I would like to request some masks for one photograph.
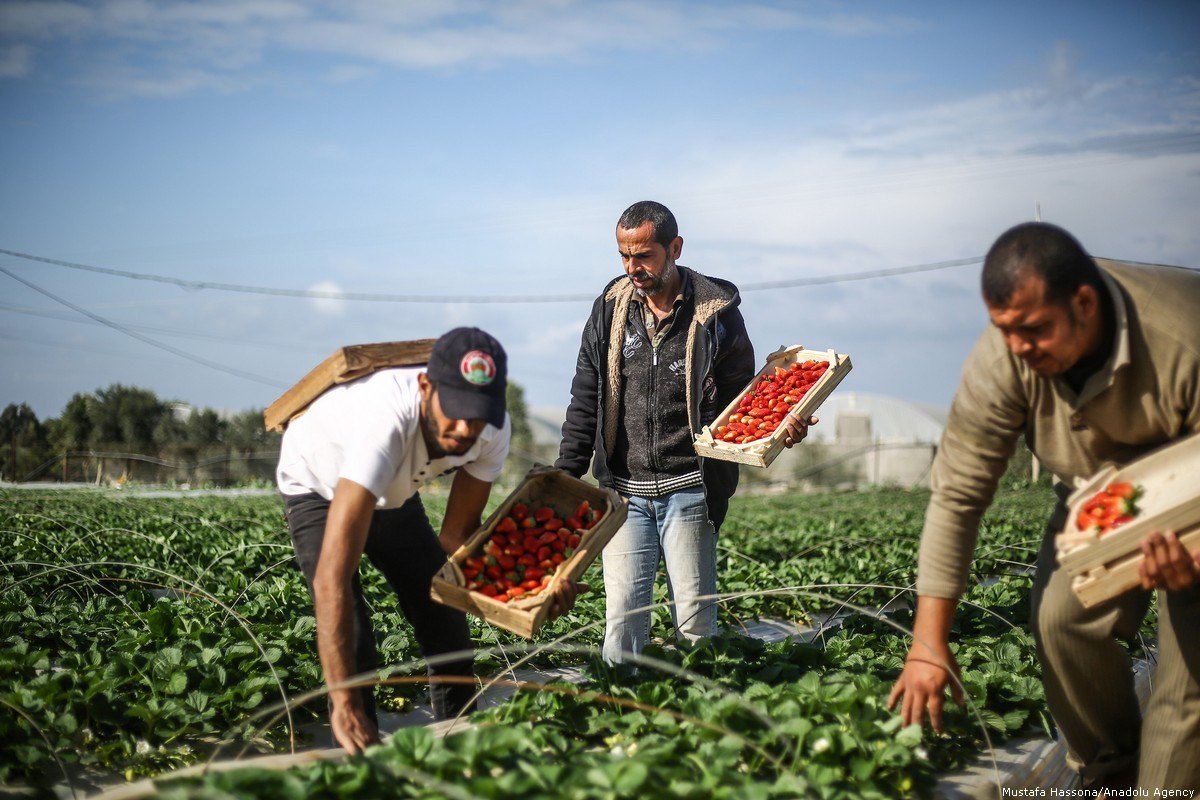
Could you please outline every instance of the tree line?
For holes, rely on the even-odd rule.
[[[274,465],[271,459],[278,451],[280,435],[265,431],[261,408],[226,414],[210,408],[195,408],[180,402],[162,399],[149,389],[116,384],[93,392],[74,394],[58,417],[41,420],[26,403],[10,403],[0,414],[0,479],[11,481],[50,479],[136,479],[148,482],[199,480],[229,483],[252,479],[270,480]],[[508,406],[513,425],[513,447],[529,450],[532,438],[522,387],[510,381],[508,385]],[[259,463],[248,467],[251,458]]]
[[[75,393],[59,416],[40,420],[26,403],[10,403],[0,414],[0,475],[11,482],[33,477],[59,459],[85,453],[126,454],[152,457],[159,460],[188,463],[219,453],[245,455],[278,449],[279,436],[265,431],[260,408],[225,415],[211,408],[193,408],[185,404],[160,398],[151,390],[116,383],[92,393]]]

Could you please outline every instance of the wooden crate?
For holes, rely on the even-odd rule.
[[[831,349],[823,352],[804,348],[802,345],[782,346],[768,357],[765,365],[721,414],[694,437],[694,449],[702,457],[726,460],[762,468],[769,466],[784,448],[783,442],[787,429],[782,425],[769,437],[744,444],[719,441],[712,431],[727,423],[729,416],[736,412],[742,397],[766,375],[777,367],[788,368],[793,362],[814,361],[826,361],[831,365],[789,413],[789,417],[806,419],[812,415],[834,389],[852,369],[850,358]]]
[[[264,423],[268,431],[283,432],[290,421],[300,414],[319,396],[333,386],[351,381],[381,369],[392,367],[420,366],[428,363],[435,339],[421,339],[409,341],[377,343],[346,346],[338,349],[271,404],[264,412]]]
[[[465,543],[453,555],[432,580],[431,596],[436,601],[480,617],[488,622],[530,639],[547,619],[553,587],[561,580],[579,578],[625,521],[628,503],[612,490],[598,488],[570,476],[560,470],[544,467],[535,467]],[[515,503],[523,503],[531,508],[550,506],[567,513],[584,500],[605,513],[591,530],[579,531],[583,539],[574,554],[559,567],[549,588],[536,596],[502,603],[478,592],[468,591],[461,567],[466,558],[480,553],[498,522],[507,515]]]
[[[1195,435],[1158,449],[1120,468],[1109,466],[1091,478],[1068,498],[1069,514],[1065,529],[1055,537],[1058,562],[1072,577],[1072,588],[1085,607],[1092,607],[1139,585],[1138,572],[1142,557],[1139,545],[1149,532],[1173,530],[1188,550],[1200,547],[1200,472],[1200,435]],[[1099,491],[1114,482],[1127,482],[1144,488],[1138,504],[1141,512],[1134,520],[1102,536],[1077,530],[1077,517],[1083,505]]]

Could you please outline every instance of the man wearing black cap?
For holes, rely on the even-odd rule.
[[[430,600],[430,579],[478,525],[494,479],[499,475],[508,451],[511,432],[505,405],[506,354],[497,340],[477,328],[458,328],[443,335],[434,345],[427,368],[390,368],[328,390],[289,426],[283,438],[277,477],[297,558],[314,599],[319,654],[326,681],[331,688],[379,666],[375,640],[357,571],[363,554],[386,576],[429,664],[433,711],[440,719],[456,715],[473,697],[472,645],[465,614]],[[337,742],[353,753],[378,740],[372,688],[360,689],[330,688],[330,723]],[[417,491],[427,480],[456,471],[439,537],[434,534]],[[574,602],[574,586],[565,585],[556,597],[559,612]],[[433,657],[448,654],[460,656],[442,664]]]

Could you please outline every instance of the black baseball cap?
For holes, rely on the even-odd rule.
[[[436,386],[442,410],[449,418],[470,420],[481,419],[497,428],[503,427],[506,407],[507,356],[501,344],[488,333],[473,327],[460,327],[443,334],[433,345],[427,368],[427,375]]]

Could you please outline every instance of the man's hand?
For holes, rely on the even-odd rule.
[[[901,716],[904,725],[922,724],[926,712],[934,730],[941,733],[945,688],[949,684],[953,701],[962,707],[964,700],[960,679],[960,669],[948,646],[936,659],[927,657],[933,654],[930,648],[920,647],[921,655],[915,655],[911,651],[900,676],[894,685],[888,700],[888,710],[893,709],[902,696]]]
[[[895,708],[898,700],[902,697],[901,717],[904,725],[921,724],[926,713],[934,730],[941,733],[945,688],[949,683],[953,700],[961,706],[964,700],[960,682],[960,669],[949,647],[949,632],[957,604],[957,600],[928,596],[919,596],[913,632],[913,640],[903,671],[893,687],[888,700],[888,710]]]
[[[1158,588],[1176,591],[1188,588],[1200,584],[1200,548],[1189,555],[1173,531],[1168,530],[1164,533],[1152,532],[1146,536],[1141,545],[1143,559],[1138,571],[1142,588],[1148,590]]]
[[[787,434],[783,440],[784,448],[790,448],[801,441],[806,437],[809,427],[818,423],[819,419],[815,417],[811,417],[806,421],[789,415],[784,418],[784,424]]]
[[[567,613],[573,606],[579,594],[588,590],[586,585],[581,586],[573,580],[560,580],[555,583],[554,589],[550,597],[550,610],[547,619],[553,620]]]
[[[334,705],[330,719],[332,730],[336,741],[351,755],[360,753],[369,746],[379,742],[378,730],[360,706],[355,703],[345,702]]]

